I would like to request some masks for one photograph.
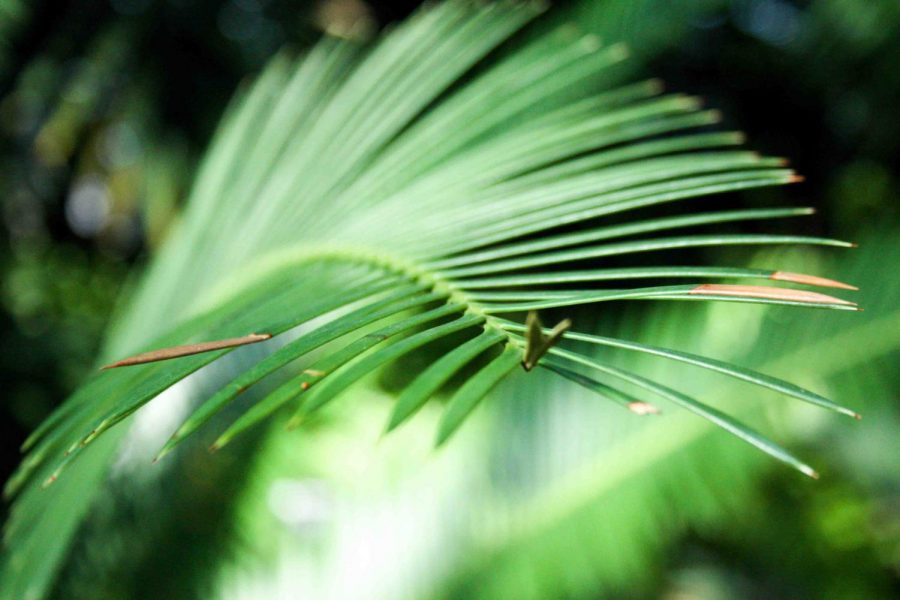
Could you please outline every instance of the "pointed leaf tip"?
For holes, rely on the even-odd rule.
[[[261,334],[253,333],[242,337],[183,345],[150,351],[129,357],[103,366],[100,370],[106,370],[114,368],[143,364],[176,358],[260,342],[270,339],[273,335],[266,333]]]
[[[727,296],[764,299],[815,304],[826,304],[842,306],[856,307],[856,303],[816,292],[763,286],[755,286],[724,284],[702,284],[687,292],[692,295]]]
[[[836,288],[857,291],[858,287],[839,281],[822,277],[797,273],[782,271],[776,271],[771,274],[769,279],[778,281],[782,281],[814,286]]]
[[[157,463],[159,461],[167,455],[172,451],[179,441],[175,436],[169,439],[152,460],[153,463]]]

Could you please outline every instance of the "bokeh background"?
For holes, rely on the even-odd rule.
[[[900,352],[900,218],[900,5],[894,0],[584,0],[555,3],[547,19],[571,20],[608,42],[625,41],[633,52],[636,73],[661,77],[669,89],[699,94],[760,152],[789,157],[805,184],[741,195],[739,203],[814,206],[819,213],[791,230],[857,241],[857,251],[721,252],[711,256],[730,265],[779,262],[858,284],[865,314],[851,317],[746,307],[636,307],[606,324],[627,336],[735,360],[811,386],[865,414],[858,425],[803,409],[779,409],[758,417],[824,473],[816,484],[675,417],[657,431],[632,431],[621,413],[603,412],[553,389],[547,399],[499,402],[455,444],[460,447],[435,459],[419,429],[381,443],[369,422],[383,419],[384,397],[361,403],[334,425],[299,441],[287,435],[269,438],[229,513],[240,541],[209,562],[186,555],[204,569],[203,589],[222,597],[253,598],[303,591],[309,597],[352,597],[364,583],[371,597],[490,597],[888,598],[900,595],[900,379],[896,367]],[[18,445],[91,370],[107,323],[178,215],[199,159],[233,92],[284,47],[300,52],[324,32],[363,36],[413,11],[417,2],[218,0],[0,0],[0,391],[0,470],[5,480],[19,461]],[[79,590],[99,569],[110,597],[126,597],[152,577],[154,563],[185,540],[158,538],[142,563],[114,568],[85,564],[67,569],[60,590]],[[703,393],[750,394],[699,375],[687,384]],[[489,483],[464,476],[475,461],[486,464]],[[460,533],[462,521],[480,523],[478,540]]]

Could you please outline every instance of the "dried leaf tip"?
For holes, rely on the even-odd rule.
[[[815,292],[774,287],[721,284],[702,284],[692,289],[689,294],[694,295],[727,296],[787,301],[792,302],[816,304],[827,304],[837,306],[855,307],[856,303]]]
[[[557,324],[548,335],[544,334],[540,319],[535,311],[530,311],[526,319],[526,346],[523,355],[522,366],[527,371],[532,370],[540,360],[571,326],[571,321],[567,318]]]
[[[176,358],[260,342],[270,339],[273,335],[266,333],[261,334],[254,333],[241,337],[178,346],[155,350],[129,357],[101,367],[101,370],[148,363]]]
[[[782,281],[814,286],[844,289],[856,291],[858,287],[839,281],[822,277],[797,273],[781,271],[775,271],[770,275],[769,279],[778,281]]]

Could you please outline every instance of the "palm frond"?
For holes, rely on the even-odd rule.
[[[254,334],[272,336],[272,354],[235,377],[190,414],[162,452],[173,449],[250,386],[280,376],[281,385],[248,408],[218,439],[217,448],[284,406],[295,411],[294,423],[322,408],[367,372],[449,336],[468,335],[457,348],[434,360],[401,395],[390,428],[408,418],[445,381],[487,353],[487,363],[468,375],[450,402],[437,439],[443,443],[498,381],[522,361],[515,331],[494,315],[629,299],[721,300],[854,310],[852,302],[812,292],[775,287],[696,283],[619,289],[558,290],[535,287],[565,282],[656,277],[753,278],[846,288],[845,284],[807,275],[783,276],[781,271],[672,267],[564,272],[585,262],[646,252],[727,245],[850,245],[837,240],[783,235],[685,235],[596,244],[603,240],[727,222],[785,218],[807,213],[808,209],[725,211],[597,227],[600,218],[719,193],[799,181],[783,161],[731,149],[741,136],[693,131],[719,119],[693,98],[660,94],[658,83],[621,84],[615,67],[628,53],[564,26],[507,54],[502,46],[541,12],[541,7],[449,1],[422,11],[366,48],[327,38],[298,61],[279,56],[227,114],[199,174],[182,221],[151,267],[129,311],[117,325],[102,359],[106,362],[136,353],[211,342]],[[233,350],[222,347],[210,352],[105,371],[87,382],[25,443],[29,453],[5,491],[18,497],[4,535],[9,551],[2,576],[13,597],[43,594],[64,550],[47,551],[71,538],[107,471],[120,436],[111,431],[167,388]],[[813,471],[772,442],[712,408],[654,381],[555,346],[556,359],[591,367],[609,388],[608,378],[625,380],[689,409],[809,475]],[[732,367],[730,375],[834,408],[829,402],[801,389]]]
[[[467,489],[464,493],[492,499],[486,508],[474,500],[473,540],[466,540],[445,597],[540,598],[559,593],[575,597],[615,596],[653,580],[657,566],[668,563],[667,546],[679,533],[726,527],[744,517],[757,501],[752,483],[769,470],[767,463],[719,434],[714,424],[680,415],[620,420],[593,403],[563,378],[578,371],[538,382],[514,381],[497,408],[505,414],[491,439],[527,439],[529,454],[553,457],[545,461],[521,459],[522,449],[497,442],[490,460],[498,465],[518,465],[518,480],[506,490],[490,481],[491,492]],[[890,406],[899,382],[893,368],[900,346],[896,289],[876,296],[850,326],[828,319],[803,320],[799,315],[763,313],[763,324],[736,324],[733,331],[718,333],[729,341],[725,353],[758,369],[781,373],[803,373],[818,388],[836,391],[871,412]],[[643,322],[629,327],[610,326],[615,335],[631,334],[695,348],[707,346],[720,321],[678,305],[659,305],[642,312]],[[803,411],[777,410],[740,391],[744,386],[716,376],[686,381],[697,396],[722,399],[732,413],[759,424]],[[898,252],[888,241],[895,233],[887,229],[865,236],[864,254],[841,261],[841,275],[871,286],[884,276],[875,265],[897,258]],[[616,364],[633,365],[657,381],[685,382],[677,366],[645,354],[643,360],[627,360],[622,351]],[[596,361],[616,361],[615,348],[591,344],[584,354]],[[831,445],[838,433],[831,426],[815,435],[821,445]],[[794,428],[796,437],[809,438],[802,418]],[[751,348],[732,343],[746,336],[758,338]],[[787,258],[793,262],[819,262],[801,254]],[[851,434],[863,438],[872,434],[860,428]],[[796,335],[784,336],[784,326],[791,325]],[[544,401],[552,396],[562,407]],[[589,388],[595,381],[576,381]],[[552,362],[544,370],[557,371]]]
[[[233,590],[266,590],[265,595],[338,596],[346,579],[340,565],[357,564],[363,546],[383,560],[373,570],[354,571],[353,590],[364,589],[371,598],[584,598],[657,595],[679,539],[685,535],[707,538],[744,522],[759,524],[760,483],[783,479],[776,464],[707,421],[659,402],[660,415],[639,418],[621,410],[637,399],[632,386],[617,383],[600,387],[587,369],[561,373],[544,360],[538,369],[509,377],[440,454],[428,453],[433,430],[440,420],[440,406],[426,406],[417,421],[379,442],[379,420],[390,397],[374,385],[360,386],[351,403],[340,403],[329,426],[294,432],[273,429],[252,476],[251,490],[240,511],[241,539],[256,540],[243,557],[223,567],[218,588],[227,598],[253,597]],[[720,357],[760,370],[801,380],[820,393],[837,395],[866,410],[866,425],[847,428],[843,422],[821,418],[814,408],[780,400],[772,390],[756,394],[745,381],[654,355],[583,342],[577,344],[587,357],[631,370],[721,408],[758,428],[777,427],[782,438],[822,450],[823,480],[863,477],[862,465],[837,461],[849,444],[852,456],[869,456],[874,473],[884,473],[885,422],[900,382],[893,367],[900,344],[897,289],[874,295],[849,326],[829,314],[733,305],[658,303],[628,308],[631,318],[603,314],[579,319],[615,338],[631,338],[698,352],[715,350]],[[871,288],[884,278],[879,265],[897,258],[889,227],[878,236],[861,234],[861,250],[834,262],[825,250],[761,251],[752,263],[778,262],[802,270],[829,264],[839,276]],[[330,500],[328,511],[303,523],[322,525],[322,539],[289,528],[290,517],[267,510],[270,494],[289,496],[283,482],[297,482],[297,503],[313,488]],[[260,566],[259,554],[276,545],[278,554]]]

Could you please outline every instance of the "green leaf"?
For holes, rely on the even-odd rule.
[[[834,403],[818,394],[777,378],[749,369],[728,363],[690,353],[617,339],[574,332],[569,332],[566,337],[571,340],[582,341],[598,345],[624,349],[662,357],[713,371],[763,387],[845,415],[859,419],[860,415],[854,411]],[[527,331],[527,328],[513,322],[502,320],[502,327],[512,331]]]
[[[401,288],[384,298],[334,320],[313,331],[308,333],[289,343],[238,376],[203,403],[181,426],[173,435],[157,456],[157,460],[172,450],[183,439],[195,431],[223,408],[227,404],[248,388],[270,374],[311,351],[327,343],[372,323],[410,309],[443,299],[439,294],[422,294],[423,285],[410,285]]]
[[[450,269],[444,272],[444,276],[451,278],[468,277],[499,272],[510,271],[560,263],[645,252],[686,248],[735,245],[816,245],[842,247],[852,247],[850,243],[832,239],[802,236],[760,235],[701,235],[654,239],[601,245],[573,250],[534,255],[526,258],[492,262],[478,266]]]
[[[547,237],[539,240],[510,245],[487,251],[471,253],[437,263],[431,268],[442,269],[486,262],[517,255],[527,254],[569,246],[644,233],[716,223],[737,222],[761,219],[774,219],[813,214],[812,208],[791,208],[789,209],[764,209],[708,213],[660,219],[653,219],[622,225],[598,228],[578,233]]]
[[[645,378],[615,367],[607,365],[575,353],[556,348],[550,351],[560,357],[640,387],[672,402],[709,421],[782,462],[813,478],[818,478],[818,474],[809,466],[797,459],[783,448],[725,414],[672,389]]]
[[[392,337],[435,320],[465,311],[465,306],[457,304],[448,304],[411,317],[405,318],[373,332],[366,334],[314,363],[299,376],[283,384],[263,400],[245,413],[236,421],[217,439],[212,448],[218,450],[239,434],[271,414],[283,405],[314,386],[343,365],[364,352],[381,343],[393,343]]]
[[[327,378],[302,404],[298,418],[303,418],[310,413],[320,408],[357,380],[387,363],[442,337],[482,324],[486,319],[481,315],[466,315],[451,322],[433,327],[366,356]]]
[[[694,266],[696,267],[644,267],[601,269],[592,269],[576,271],[558,271],[491,278],[466,279],[458,280],[456,285],[467,290],[520,287],[542,284],[561,284],[635,279],[682,278],[761,279],[778,279],[779,271],[760,269]],[[847,289],[857,288],[832,280],[792,274],[797,279],[805,277],[809,281],[819,280],[818,285]]]
[[[507,347],[503,352],[480,370],[471,378],[463,384],[450,400],[440,422],[436,441],[436,445],[443,445],[459,427],[463,421],[482,399],[498,382],[521,363],[521,356],[520,351],[512,347]]]
[[[0,567],[2,599],[46,595],[97,498],[118,498],[107,486],[112,465],[144,460],[119,449],[144,447],[133,443],[141,428],[126,427],[155,396],[190,375],[193,384],[180,387],[181,422],[164,453],[222,410],[244,386],[266,383],[288,371],[271,394],[248,406],[234,406],[234,420],[213,445],[219,447],[312,389],[306,410],[318,407],[360,377],[411,350],[430,351],[429,342],[459,328],[482,326],[485,332],[436,358],[401,394],[387,427],[396,427],[467,364],[500,343],[507,347],[474,375],[467,374],[445,413],[437,438],[443,443],[487,392],[522,360],[521,351],[493,314],[634,299],[720,300],[855,309],[849,301],[783,288],[706,284],[602,290],[542,289],[539,285],[652,277],[751,278],[848,288],[830,280],[775,271],[705,267],[668,267],[555,271],[570,262],[653,251],[738,244],[847,244],[818,238],[759,235],[698,235],[598,245],[598,241],[695,226],[793,216],[805,209],[773,209],[647,217],[628,223],[626,213],[720,193],[796,182],[799,178],[779,160],[732,148],[743,141],[739,134],[695,131],[721,119],[692,96],[662,95],[659,82],[621,83],[626,49],[602,44],[566,25],[515,36],[545,8],[535,4],[446,2],[427,7],[368,44],[325,38],[299,60],[280,54],[229,110],[200,169],[177,226],[150,265],[129,306],[112,326],[98,365],[146,350],[261,333],[275,336],[302,327],[297,338],[278,349],[270,342],[229,353],[223,350],[108,371],[91,377],[26,442],[27,457],[4,489],[15,497],[5,535],[11,558]],[[723,416],[650,381],[636,380],[646,389],[669,397],[784,460],[780,450]],[[682,361],[801,394],[793,388],[736,368],[680,355]],[[321,351],[297,374],[289,365],[314,350]],[[564,375],[598,389],[605,384],[568,371]],[[185,470],[174,467],[157,477],[179,477]],[[617,225],[598,222],[615,214]],[[544,266],[553,271],[516,273]]]
[[[562,362],[551,357],[547,357],[540,366],[582,386],[601,396],[614,402],[634,413],[643,415],[648,414],[658,414],[658,409],[649,403],[644,402],[629,394],[597,380],[567,368]]]
[[[495,330],[487,329],[478,336],[457,347],[434,362],[425,370],[408,386],[402,392],[392,412],[385,431],[390,432],[408,419],[457,372],[488,349],[500,342],[505,340],[506,336]]]
[[[514,313],[556,307],[571,306],[601,302],[633,299],[642,300],[652,299],[661,300],[686,300],[690,301],[709,300],[823,308],[839,310],[858,311],[855,303],[826,295],[809,292],[802,292],[780,288],[756,286],[731,286],[737,289],[735,295],[725,293],[729,286],[720,285],[707,291],[705,286],[683,286],[661,286],[620,290],[600,290],[561,292],[548,292],[542,295],[546,300],[528,301],[532,296],[513,292],[500,296],[501,292],[493,292],[473,295],[480,303],[481,309],[490,314]],[[511,302],[501,303],[484,302],[490,298],[501,298]],[[517,302],[518,297],[526,301]],[[745,287],[751,288],[744,292]],[[711,290],[722,290],[717,292]]]

